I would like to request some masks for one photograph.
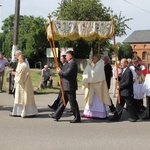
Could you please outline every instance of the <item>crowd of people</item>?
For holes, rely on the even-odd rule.
[[[83,72],[82,79],[83,90],[85,91],[84,98],[86,104],[83,112],[82,117],[90,118],[103,119],[109,119],[109,121],[119,121],[121,118],[125,103],[130,116],[129,121],[134,122],[139,121],[139,115],[144,112],[147,111],[145,118],[150,120],[150,90],[149,81],[150,83],[149,64],[147,67],[141,64],[141,61],[136,58],[130,59],[123,58],[119,61],[115,62],[116,65],[113,68],[111,65],[109,56],[104,56],[102,59],[98,54],[94,54],[89,62]],[[75,55],[73,51],[67,51],[66,54],[60,57],[60,62],[62,63],[62,67],[56,68],[56,72],[60,77],[59,85],[61,85],[60,91],[57,98],[52,105],[47,104],[49,108],[54,110],[54,113],[50,114],[49,113],[49,117],[54,119],[57,121],[61,118],[64,111],[68,102],[69,102],[74,119],[69,122],[72,123],[81,123],[81,118],[78,103],[76,99],[76,92],[78,88],[77,78],[78,68],[77,64],[75,60]],[[10,73],[14,76],[14,106],[12,112],[10,116],[16,117],[14,116],[27,117],[34,116],[38,115],[38,111],[37,107],[35,103],[34,95],[32,83],[30,75],[30,67],[28,62],[26,58],[19,49],[15,52],[15,56],[18,61],[16,70],[10,69]],[[41,88],[53,88],[53,83],[52,72],[48,65],[45,65],[41,72],[41,82],[40,84]],[[2,92],[2,88],[5,68],[9,64],[3,53],[0,53],[0,92]],[[109,93],[110,86],[113,86],[113,98],[116,98],[116,102],[114,105],[111,97]],[[147,106],[145,107],[143,104],[143,100],[145,93],[146,95]],[[109,112],[113,113],[113,116],[109,117]],[[113,82],[110,80],[113,79]]]

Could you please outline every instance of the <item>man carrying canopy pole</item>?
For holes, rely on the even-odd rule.
[[[74,52],[72,51],[67,51],[66,54],[67,66],[66,65],[65,70],[61,70],[58,66],[57,71],[57,72],[62,78],[62,82],[63,88],[65,92],[64,93],[66,103],[66,105],[69,100],[69,102],[71,107],[72,113],[73,111],[74,119],[69,123],[77,123],[81,122],[80,114],[78,104],[76,98],[76,91],[78,87],[77,82],[77,73],[78,69],[77,64],[74,59]],[[65,106],[60,102],[58,107],[54,114],[50,114],[49,117],[52,118],[56,119],[57,122],[61,117],[65,108]]]
[[[53,29],[51,20],[51,16],[49,14],[48,18],[50,19],[50,24],[52,36],[52,40],[48,39],[49,43],[53,53],[54,59],[54,61],[57,69],[59,67],[57,57],[56,49],[54,39],[53,33]],[[64,91],[62,85],[61,77],[59,76],[60,85],[62,96],[62,100],[65,107],[66,105],[66,104],[64,96]]]
[[[129,120],[130,122],[134,122],[138,121],[139,118],[136,112],[136,111],[133,100],[133,76],[131,71],[128,66],[127,60],[126,58],[122,58],[121,61],[121,66],[123,69],[122,75],[120,76],[119,83],[120,81],[118,89],[119,88],[120,90],[120,103],[117,103],[116,108],[116,110],[113,117],[108,120],[113,121],[119,121],[121,117],[123,110],[124,104],[126,103],[130,117]]]

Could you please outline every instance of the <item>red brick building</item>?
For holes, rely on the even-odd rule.
[[[143,61],[147,63],[150,62],[150,30],[139,30],[135,31],[124,40],[123,43],[128,43],[130,44],[132,48],[134,53],[138,55],[136,56],[139,56],[142,60]]]

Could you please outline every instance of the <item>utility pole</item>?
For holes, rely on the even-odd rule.
[[[12,66],[13,70],[16,70],[16,63],[17,65],[16,59],[14,55],[16,51],[18,48],[17,46],[18,42],[18,37],[19,23],[20,7],[20,0],[16,0],[15,3],[15,11],[14,26],[14,32],[13,41],[12,52],[12,56],[11,58],[12,62]],[[14,77],[10,72],[8,79],[8,87],[7,91],[9,94],[13,94],[12,93],[14,86]]]
[[[20,8],[20,0],[16,0],[15,3],[15,11],[14,26],[14,34],[13,39],[12,54],[12,62],[16,62],[16,60],[14,56],[15,52],[16,51],[18,47],[17,48],[18,41],[18,37],[19,23]]]

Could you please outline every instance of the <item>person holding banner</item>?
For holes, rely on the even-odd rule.
[[[117,88],[119,89],[120,93],[120,102],[117,101],[116,110],[113,117],[108,119],[111,121],[119,121],[121,117],[123,110],[124,104],[126,103],[128,110],[129,113],[131,118],[129,118],[129,121],[132,122],[136,122],[139,118],[136,112],[136,111],[133,101],[133,75],[131,70],[127,67],[128,63],[127,64],[127,59],[123,58],[121,60],[121,66],[123,70],[119,80],[120,80],[119,82],[119,86]]]

